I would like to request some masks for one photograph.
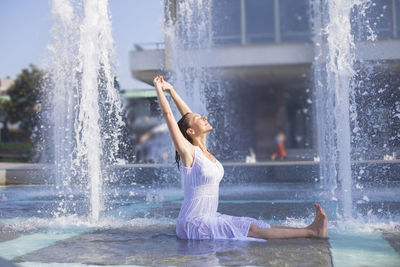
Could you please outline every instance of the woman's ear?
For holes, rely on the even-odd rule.
[[[195,132],[192,128],[188,128],[186,131],[186,133],[190,135],[194,135],[195,133]]]

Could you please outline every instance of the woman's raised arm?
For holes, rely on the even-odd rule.
[[[185,166],[190,166],[193,160],[194,154],[194,148],[192,144],[184,137],[180,131],[169,104],[163,92],[163,81],[162,77],[158,76],[153,80],[154,85],[156,89],[159,103],[163,116],[166,122],[172,139],[176,150],[177,150],[180,155]]]
[[[162,83],[162,89],[168,91],[182,116],[188,113],[192,113],[192,111],[191,110],[179,95],[174,89],[172,85],[164,80],[163,81],[163,77],[161,75]]]

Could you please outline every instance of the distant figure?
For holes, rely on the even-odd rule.
[[[275,152],[272,154],[271,159],[274,160],[277,158],[284,159],[286,159],[287,156],[284,145],[284,141],[286,140],[286,137],[284,133],[283,132],[279,132],[275,140],[277,145],[276,148]]]
[[[206,117],[193,113],[174,89],[172,85],[164,80],[162,76],[157,76],[153,81],[155,86],[161,111],[169,129],[170,135],[176,149],[176,160],[178,167],[182,164],[182,171],[184,178],[184,199],[178,217],[176,228],[177,237],[181,239],[236,239],[259,238],[263,239],[282,238],[316,237],[323,238],[328,237],[327,228],[327,216],[320,204],[315,204],[316,215],[312,224],[304,228],[294,228],[268,224],[262,221],[249,217],[239,217],[222,214],[217,212],[219,195],[219,184],[224,174],[224,168],[207,147],[206,140],[207,134],[213,130]],[[182,117],[177,123],[167,99],[163,91],[169,92]]]

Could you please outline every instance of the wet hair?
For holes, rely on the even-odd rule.
[[[188,135],[187,130],[188,129],[190,128],[188,115],[192,113],[189,112],[185,114],[184,114],[181,119],[177,123],[180,130],[183,136],[192,144],[193,144],[193,142],[192,138]],[[176,150],[175,153],[175,160],[178,167],[179,169],[180,165],[180,156],[178,152]]]

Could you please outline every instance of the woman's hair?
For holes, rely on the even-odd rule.
[[[189,142],[193,144],[193,142],[192,138],[188,135],[187,130],[189,128],[190,128],[188,115],[191,113],[189,112],[185,114],[184,114],[181,119],[177,123],[180,130],[182,134]],[[179,169],[180,165],[180,156],[178,152],[176,150],[175,159],[176,163]]]

